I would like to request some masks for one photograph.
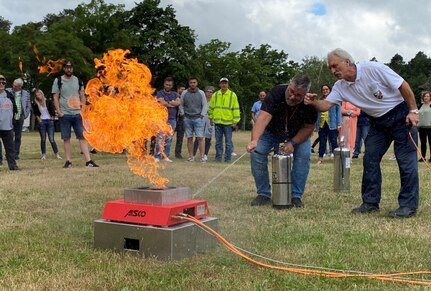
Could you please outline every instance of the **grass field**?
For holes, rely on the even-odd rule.
[[[167,262],[93,249],[93,221],[100,218],[106,201],[120,199],[126,187],[148,186],[147,182],[128,170],[125,156],[99,153],[92,156],[101,168],[87,169],[79,152],[77,140],[73,140],[74,150],[73,169],[62,169],[64,162],[56,160],[48,146],[48,160],[40,161],[39,135],[34,133],[24,133],[21,158],[18,162],[21,171],[8,171],[6,164],[0,168],[0,288],[10,290],[334,290],[384,290],[422,288],[414,285],[384,282],[361,278],[331,279],[320,276],[308,276],[257,267],[236,256],[220,245],[207,253],[176,261]],[[386,273],[431,270],[431,255],[430,172],[424,165],[420,164],[420,208],[417,216],[406,220],[387,218],[388,212],[398,207],[399,174],[396,161],[389,161],[389,152],[381,163],[384,180],[380,213],[361,216],[350,214],[351,209],[361,203],[360,186],[362,171],[362,159],[354,160],[351,169],[351,193],[333,193],[333,161],[328,158],[319,167],[316,155],[312,155],[312,164],[303,201],[306,205],[304,209],[274,210],[271,206],[251,207],[249,203],[255,196],[255,186],[251,175],[248,154],[244,156],[201,192],[196,198],[207,200],[212,216],[219,218],[219,232],[233,244],[251,252],[283,262],[374,273]],[[227,164],[210,162],[215,153],[212,146],[209,163],[191,163],[176,159],[161,172],[170,180],[169,186],[187,186],[194,194],[225,168]],[[241,156],[249,139],[249,132],[234,133],[235,151]],[[57,133],[57,141],[62,153],[62,144]]]

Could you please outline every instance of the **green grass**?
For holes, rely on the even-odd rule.
[[[25,133],[23,137],[22,154],[18,164],[22,170],[17,172],[8,171],[6,165],[0,168],[0,289],[29,290],[206,290],[341,290],[356,289],[363,290],[422,289],[417,286],[364,279],[331,279],[318,276],[307,276],[256,267],[219,246],[207,253],[176,261],[167,262],[154,259],[143,259],[121,253],[93,250],[93,221],[100,218],[106,201],[121,198],[125,187],[149,186],[144,179],[135,175],[128,170],[125,156],[99,153],[93,157],[101,167],[97,169],[87,169],[74,139],[73,169],[62,169],[64,161],[55,160],[49,147],[47,161],[40,161],[38,133]],[[397,195],[399,188],[399,176],[396,162],[388,160],[389,152],[381,163],[384,180],[380,213],[362,216],[350,214],[351,209],[361,203],[360,186],[362,171],[361,158],[353,161],[351,172],[351,193],[335,193],[332,189],[333,164],[331,159],[325,159],[322,165],[318,166],[316,154],[312,156],[310,173],[304,197],[305,209],[275,210],[270,206],[252,207],[248,204],[255,196],[255,186],[251,175],[248,154],[228,169],[196,197],[207,201],[212,215],[219,219],[219,232],[232,243],[251,252],[283,262],[377,273],[383,273],[431,270],[430,193],[430,171],[420,163],[420,208],[417,216],[408,220],[389,219],[386,214],[397,207]],[[169,180],[170,186],[187,186],[194,194],[227,166],[222,163],[190,163],[177,159],[161,171]],[[241,156],[249,139],[250,132],[234,133],[235,151]],[[211,148],[210,159],[214,157],[214,147]],[[57,135],[58,146],[62,149],[62,143]]]

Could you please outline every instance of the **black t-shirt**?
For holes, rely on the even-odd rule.
[[[272,115],[272,118],[267,128],[272,134],[278,135],[282,135],[286,133],[286,128],[289,138],[293,137],[305,124],[315,124],[317,117],[317,113],[313,106],[305,105],[303,101],[299,104],[295,106],[288,106],[285,99],[285,92],[288,86],[289,85],[277,85],[271,89],[262,104],[261,109]]]

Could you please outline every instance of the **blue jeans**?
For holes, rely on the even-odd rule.
[[[319,128],[319,153],[318,151],[319,158],[322,158],[323,156],[326,152],[326,147],[327,141],[329,138],[330,149],[330,153],[332,154],[337,146],[337,141],[338,131],[337,129],[331,130],[326,122],[325,123],[323,128]]]
[[[419,189],[418,166],[416,149],[409,135],[409,132],[417,145],[418,135],[417,128],[406,126],[405,119],[409,110],[406,103],[403,102],[380,118],[370,118],[371,126],[365,142],[366,149],[363,161],[362,198],[363,202],[378,204],[381,199],[381,187],[382,181],[380,161],[394,140],[394,150],[400,172],[401,186],[398,198],[399,207],[407,207],[417,209],[419,200]]]
[[[364,143],[370,127],[369,125],[364,125],[366,126],[357,126],[356,138],[355,142],[355,146],[354,150],[353,155],[357,156],[361,153],[362,141],[363,139],[364,141]]]
[[[56,143],[54,139],[54,134],[55,130],[54,123],[52,120],[46,119],[44,121],[43,119],[39,125],[39,131],[41,139],[41,141],[40,145],[42,154],[46,154],[46,135],[48,132],[48,138],[54,153],[55,154],[59,153],[58,152],[58,148]]]
[[[167,157],[169,158],[170,156],[170,150],[173,137],[173,135],[169,135],[165,140],[164,152]],[[160,152],[160,148],[159,144],[163,138],[162,136],[159,136],[157,137],[158,141],[156,145],[156,153],[155,157],[158,158],[162,157],[161,156]],[[175,131],[176,127],[176,120],[174,119],[168,119],[167,123],[171,126],[173,131]]]
[[[284,136],[278,136],[271,134],[267,129],[260,138],[257,145],[256,150],[251,153],[251,170],[256,183],[257,194],[269,197],[271,197],[271,188],[269,179],[268,164],[268,155],[272,149],[278,148],[280,143],[284,142],[287,138]],[[293,156],[293,162],[291,175],[292,179],[292,198],[301,198],[303,194],[310,167],[311,146],[309,138],[306,141],[295,146]]]
[[[233,145],[232,140],[232,126],[230,125],[215,124],[215,133],[216,145],[215,147],[216,151],[215,160],[217,161],[221,161],[223,154],[223,135],[225,138],[225,146],[226,148],[224,152],[224,161],[228,163],[231,159],[232,149]]]

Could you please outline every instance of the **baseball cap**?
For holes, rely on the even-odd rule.
[[[2,79],[6,81],[6,78],[2,75],[0,75],[0,79]]]
[[[219,83],[225,81],[225,82],[229,82],[229,80],[225,77],[224,77],[220,79]]]

